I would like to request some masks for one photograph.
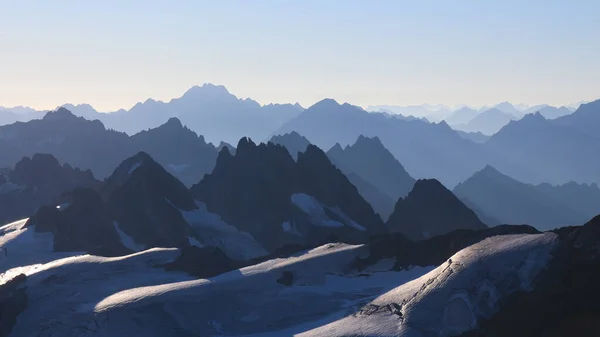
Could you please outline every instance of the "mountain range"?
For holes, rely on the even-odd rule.
[[[30,217],[0,227],[0,326],[4,335],[17,336],[36,335],[43,331],[61,336],[85,331],[88,336],[131,336],[224,335],[309,336],[462,334],[520,336],[523,330],[547,333],[559,329],[573,329],[581,324],[581,316],[572,308],[595,313],[600,264],[596,250],[600,237],[600,217],[542,234],[532,227],[519,225],[487,227],[479,214],[436,179],[413,180],[378,137],[357,136],[349,146],[336,145],[326,153],[297,133],[272,138],[295,150],[270,142],[257,144],[248,138],[241,138],[234,151],[223,143],[212,170],[189,188],[146,152],[139,152],[121,161],[102,182],[94,179],[91,172],[73,169],[50,156],[35,154],[4,173],[3,184],[20,184],[41,195],[50,195]],[[383,192],[399,196],[392,213],[385,224],[344,171],[360,176]],[[571,200],[596,197],[597,186],[569,184],[557,187],[537,185],[539,193],[554,194],[564,207]],[[179,147],[201,138],[172,119],[160,131],[144,133],[140,139],[166,139],[174,129],[182,136],[170,145]],[[460,186],[482,185],[493,169],[488,167]],[[579,207],[593,213],[594,202]],[[519,322],[519,327],[502,323],[508,321]],[[345,166],[339,169],[333,157]]]
[[[197,182],[214,167],[217,155],[217,148],[181,124],[178,119],[172,118],[159,127],[141,132],[130,137],[124,133],[108,129],[98,120],[91,121],[74,115],[63,107],[47,113],[42,119],[16,123],[0,127],[0,167],[13,167],[17,161],[26,156],[30,156],[36,153],[46,153],[51,154],[62,163],[67,163],[83,170],[91,170],[96,177],[103,179],[110,175],[115,166],[125,158],[131,156],[140,151],[145,151],[152,155],[166,168],[186,184],[190,185]]]
[[[590,185],[570,183],[559,186],[553,186],[547,183],[539,185],[526,184],[506,176],[491,166],[487,166],[464,182],[455,187],[453,191],[458,198],[465,200],[474,205],[474,210],[482,212],[482,216],[489,216],[504,224],[528,224],[544,230],[552,229],[558,227],[583,223],[589,220],[600,212],[600,190],[595,184]]]
[[[167,122],[169,118],[176,117],[192,130],[203,135],[208,141],[218,144],[221,140],[230,143],[235,143],[242,137],[248,136],[257,139],[264,140],[276,129],[286,121],[300,113],[304,109],[298,104],[274,104],[262,105],[250,99],[240,99],[228,92],[225,87],[211,84],[192,87],[180,97],[164,102],[151,99],[138,103],[128,110],[123,109],[112,112],[98,112],[88,104],[66,104],[62,106],[77,116],[92,120],[99,120],[109,129],[120,131],[132,135],[145,130],[157,127]],[[12,123],[18,121],[28,121],[34,118],[42,118],[45,112],[29,111],[25,114],[15,114],[14,109],[9,109],[0,110],[0,125]]]

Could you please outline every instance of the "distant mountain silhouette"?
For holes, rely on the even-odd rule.
[[[126,134],[106,129],[99,120],[89,121],[74,115],[64,108],[60,108],[56,111],[48,112],[42,119],[26,122],[0,126],[0,167],[11,167],[24,156],[31,156],[35,153],[50,153],[60,162],[69,164],[82,169],[91,169],[97,177],[103,178],[108,175],[121,160],[131,154],[133,150],[128,143],[129,138]]]
[[[568,225],[581,225],[600,211],[600,190],[595,195],[596,202],[595,213],[587,214],[580,212],[563,201],[557,199],[555,195],[560,195],[568,188],[545,186],[541,187],[523,183],[506,176],[489,165],[470,178],[456,187],[453,192],[457,197],[468,200],[484,213],[504,224],[528,224],[536,227],[541,230],[545,230]],[[576,186],[571,186],[576,190],[568,196],[574,198],[573,203],[587,198],[590,194],[580,194]]]
[[[0,106],[0,126],[10,124],[17,122],[25,122],[34,119],[39,119],[43,117],[46,112],[44,111],[38,111],[34,109],[27,107],[20,106],[8,108]]]
[[[581,105],[576,111],[571,114],[566,115],[553,120],[554,124],[574,129],[581,133],[585,134],[596,139],[600,138],[599,129],[600,131],[600,99],[592,102]]]
[[[514,116],[515,118],[519,118],[523,117],[524,113],[512,104],[508,102],[503,102],[496,105],[491,109],[489,110],[497,109],[504,113],[508,115]]]
[[[284,146],[288,151],[292,157],[296,160],[299,152],[305,152],[310,143],[306,138],[294,131],[283,135],[274,135],[270,140],[270,142]]]
[[[408,196],[397,201],[394,212],[386,223],[391,231],[398,232],[413,240],[421,240],[451,232],[458,229],[485,229],[486,227],[473,211],[463,204],[452,192],[447,189],[438,181],[434,179],[427,179],[423,180],[417,180]]]
[[[212,170],[215,164],[218,153],[216,148],[211,144],[206,143],[203,136],[198,136],[197,134],[186,127],[176,118],[171,118],[164,124],[159,127],[138,133],[130,137],[136,150],[147,152],[149,154],[167,170],[174,175],[186,185],[189,186],[199,181],[204,175]]]
[[[525,115],[520,121],[512,121],[482,145],[485,150],[489,155],[488,163],[503,173],[520,181],[535,184],[546,182],[554,184],[562,184],[574,180],[581,182],[600,182],[600,158],[596,155],[600,150],[600,142],[594,137],[578,130],[572,126],[564,126],[557,122],[566,117],[572,118],[575,114],[548,121],[539,113]]]
[[[526,114],[538,112],[542,109],[550,106],[546,104],[540,104],[538,105],[530,106],[523,110],[523,113]]]
[[[227,148],[229,150],[230,154],[235,155],[236,149],[231,144],[221,141],[217,147],[216,148],[217,152],[220,152],[223,148]]]
[[[586,217],[588,220],[600,213],[600,190],[597,184],[581,184],[573,182],[569,182],[562,185],[553,185],[546,183],[544,183],[534,186],[539,190],[573,209]]]
[[[444,119],[450,126],[455,125],[466,124],[469,122],[479,114],[479,111],[468,107],[463,107],[457,110],[456,110],[449,116]]]
[[[538,112],[547,119],[549,120],[554,119],[572,114],[573,112],[569,109],[568,108],[564,106],[560,107],[547,106],[535,111]]]
[[[295,131],[304,136],[312,143],[322,148],[330,148],[338,142],[343,146],[351,144],[361,135],[368,137],[378,137],[385,146],[406,169],[409,174],[414,177],[436,177],[449,186],[453,186],[459,182],[467,178],[470,173],[483,166],[485,162],[479,145],[463,139],[444,122],[437,124],[428,123],[420,120],[408,121],[388,117],[384,114],[378,113],[369,113],[360,108],[346,103],[342,105],[331,99],[326,99],[303,111],[300,115],[286,123],[276,133],[283,134]]]
[[[353,145],[346,146],[343,150],[340,146],[335,146],[326,153],[334,164],[344,172],[348,171],[356,174],[371,184],[394,200],[407,195],[413,187],[415,180],[406,171],[400,162],[385,148],[380,139],[376,137],[371,138],[360,135]]]
[[[400,115],[405,118],[409,119],[411,117],[419,119],[426,118],[429,120],[440,121],[452,113],[451,109],[440,105],[434,106],[423,104],[424,105],[400,106],[393,106],[387,105],[371,106],[367,107],[368,111],[388,113],[392,115]]]
[[[162,102],[151,99],[138,103],[129,110],[121,110],[109,113],[99,113],[89,106],[85,105],[66,105],[78,114],[87,118],[99,119],[109,128],[125,132],[131,135],[150,128],[154,128],[167,122],[168,118],[177,117],[185,125],[211,142],[217,144],[221,141],[232,143],[244,136],[249,136],[259,139],[265,139],[274,130],[303,110],[299,104],[272,104],[263,106],[250,99],[240,99],[229,93],[225,87],[211,84],[205,84],[201,86],[195,86],[191,88],[181,97],[172,99],[168,102]]]
[[[468,132],[457,130],[455,130],[460,137],[466,140],[468,140],[472,141],[476,143],[485,143],[490,137],[490,136],[482,134],[481,132]]]
[[[452,127],[457,130],[468,132],[480,132],[486,135],[493,135],[512,120],[517,120],[516,116],[505,112],[497,108],[492,108],[481,113],[476,116],[467,123],[455,125]]]
[[[315,146],[311,145],[294,161],[289,153],[283,146],[270,143],[257,145],[247,138],[239,140],[235,157],[225,150],[220,151],[215,169],[196,185],[190,188],[195,197],[206,204],[209,211],[219,214],[224,221],[250,234],[271,251],[288,244],[315,244],[333,236],[345,241],[354,242],[362,242],[371,234],[386,231],[383,223],[370,206],[360,195],[357,190],[341,172],[333,166],[325,154]]]
[[[90,121],[74,115],[64,108],[60,108],[56,111],[47,113],[43,119],[30,121],[25,123],[17,123],[0,127],[0,167],[12,167],[22,156],[30,156],[35,153],[50,153],[60,161],[82,169],[91,169],[94,175],[102,179],[108,176],[123,159],[131,156],[140,151],[144,151],[155,157],[157,161],[186,184],[191,185],[201,179],[204,174],[210,172],[214,166],[218,152],[212,144],[207,144],[202,137],[182,125],[178,119],[172,118],[159,127],[141,132],[130,137],[126,134],[112,130],[107,130],[99,120]]]
[[[28,217],[34,214],[40,206],[49,204],[53,207],[57,206],[60,196],[64,193],[77,187],[95,187],[99,185],[90,171],[81,171],[73,168],[67,164],[61,165],[53,156],[46,154],[34,154],[31,158],[25,157],[15,165],[15,169],[0,175],[0,226],[9,222]]]

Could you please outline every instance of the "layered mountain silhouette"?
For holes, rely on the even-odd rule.
[[[456,110],[449,116],[444,119],[448,124],[452,126],[457,125],[467,124],[479,114],[479,111],[468,107],[463,107]]]
[[[553,184],[562,184],[574,180],[581,183],[590,183],[600,181],[600,159],[595,155],[600,149],[600,144],[595,137],[578,130],[573,126],[566,126],[559,124],[560,119],[548,121],[540,113],[533,113],[527,115],[518,121],[512,121],[482,145],[488,155],[488,163],[503,173],[520,181],[536,184],[547,182]],[[576,118],[580,114],[576,112],[562,118]],[[581,109],[587,110],[583,104]]]
[[[257,145],[248,138],[243,138],[237,144],[235,157],[225,150],[220,151],[215,169],[202,180],[191,188],[193,195],[199,200],[205,203],[209,211],[219,214],[225,222],[249,233],[268,249],[272,251],[287,244],[313,244],[334,237],[351,242],[360,242],[366,239],[369,235],[385,231],[383,222],[350,182],[329,160],[323,151],[313,145],[309,145],[305,152],[300,152],[295,162],[285,147],[271,143]]]
[[[490,136],[482,134],[481,132],[468,132],[457,130],[455,130],[460,137],[466,140],[469,140],[475,143],[485,143],[490,137]]]
[[[17,123],[0,127],[0,155],[0,167],[11,167],[24,156],[30,156],[35,153],[50,153],[60,161],[85,170],[89,169],[99,178],[103,179],[110,175],[115,167],[125,158],[129,157],[140,151],[144,151],[155,157],[159,163],[188,186],[199,181],[204,175],[213,169],[218,152],[216,148],[185,126],[176,118],[171,118],[164,125],[144,131],[130,137],[124,133],[106,129],[99,120],[90,121],[76,116],[64,108],[60,108],[56,111],[50,112],[41,120],[34,120],[24,123]]]
[[[569,108],[562,106],[560,107],[546,106],[542,108],[539,109],[534,112],[538,112],[547,119],[550,120],[569,115],[573,112]]]
[[[31,156],[36,153],[46,153],[51,154],[62,163],[68,163],[73,166],[84,170],[91,169],[95,176],[102,178],[108,175],[121,160],[132,154],[132,149],[128,142],[129,138],[126,134],[106,129],[99,120],[90,121],[75,116],[63,107],[55,111],[49,112],[41,119],[27,122],[0,126],[0,167],[11,167],[24,156]]]
[[[541,230],[547,230],[562,226],[579,224],[584,223],[600,212],[600,191],[595,185],[591,186],[572,183],[556,187],[549,184],[543,184],[537,186],[520,182],[505,175],[490,166],[486,167],[464,182],[458,185],[453,191],[456,196],[475,205],[476,209],[504,224],[528,224],[536,227]]]
[[[505,101],[495,105],[491,110],[496,109],[504,113],[515,117],[516,118],[520,118],[524,116],[524,113],[519,109],[512,104],[508,102]]]
[[[0,175],[0,224],[4,224],[30,216],[43,205],[57,206],[62,194],[77,187],[85,187],[96,188],[99,184],[90,171],[83,171],[73,168],[67,164],[62,165],[50,154],[34,154],[31,158],[25,157],[16,164],[14,169]]]
[[[305,152],[310,143],[306,138],[294,131],[283,135],[275,135],[271,137],[270,142],[274,144],[278,144],[284,146],[288,151],[292,157],[296,160],[299,152]]]
[[[144,131],[131,136],[132,146],[137,150],[151,154],[153,158],[185,184],[189,186],[201,180],[204,175],[212,170],[215,164],[218,153],[216,148],[211,144],[206,143],[203,136],[199,136],[181,123],[178,118],[170,118],[166,123],[156,128]]]
[[[42,207],[27,221],[27,226],[33,226],[36,232],[43,232],[53,233],[54,250],[58,252],[84,251],[103,256],[118,256],[155,247],[169,247],[216,246],[232,258],[242,260],[266,254],[265,250],[248,234],[240,231],[222,221],[218,215],[208,212],[205,205],[196,201],[186,187],[146,153],[141,152],[123,161],[98,189],[76,189],[63,196],[61,207],[47,206]]]
[[[581,133],[597,139],[600,137],[598,133],[600,126],[600,99],[592,102],[584,104],[581,104],[577,110],[571,114],[560,117],[554,120],[554,124],[574,129]]]
[[[396,204],[394,211],[387,222],[389,229],[394,232],[398,232],[413,240],[421,240],[448,233],[455,230],[464,229],[485,229],[486,225],[480,220],[478,216],[438,181],[434,179],[423,179],[416,181],[413,188],[405,198],[400,198]]]
[[[366,182],[388,197],[384,205],[378,203],[376,199],[369,198],[373,193],[365,189],[365,185],[360,182],[354,183],[365,198],[369,201],[382,217],[387,219],[393,210],[393,205],[398,198],[405,197],[412,188],[415,181],[406,171],[400,162],[388,151],[377,137],[370,138],[360,135],[354,144],[343,148],[338,144],[330,149],[327,154],[331,161],[352,181],[352,176],[357,176],[362,180]],[[387,201],[392,200],[391,208]]]
[[[65,105],[65,107],[73,109],[76,114],[90,119],[99,119],[109,128],[125,132],[131,135],[150,128],[154,128],[167,122],[169,118],[176,117],[185,125],[211,142],[217,144],[221,141],[236,143],[241,137],[248,136],[258,139],[264,139],[285,122],[300,113],[304,109],[298,104],[271,104],[262,106],[254,100],[248,99],[241,99],[232,94],[223,86],[208,83],[201,86],[193,86],[180,97],[164,102],[151,99],[138,103],[129,110],[121,110],[109,113],[100,113],[96,111],[89,105]]]
[[[517,120],[516,116],[508,113],[497,108],[493,108],[482,112],[466,123],[464,124],[458,124],[453,126],[454,129],[467,132],[480,132],[486,135],[493,135],[512,120]]]
[[[450,187],[469,177],[467,172],[474,172],[478,167],[482,167],[485,163],[479,144],[463,139],[444,122],[438,124],[430,123],[419,120],[408,121],[389,117],[380,113],[370,113],[360,108],[346,103],[342,105],[331,99],[326,99],[303,111],[300,115],[286,123],[276,133],[283,134],[295,131],[304,136],[312,143],[322,148],[331,148],[337,143],[343,146],[353,144],[360,135],[367,137],[378,137],[385,146],[404,167],[411,176],[418,178],[424,178],[435,177]]]

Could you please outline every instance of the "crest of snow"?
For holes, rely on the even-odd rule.
[[[122,231],[116,221],[113,221],[113,225],[119,236],[121,243],[126,247],[131,250],[135,252],[137,252],[141,251],[145,249],[145,246],[143,244],[139,244],[135,242],[133,238]]]
[[[187,164],[168,164],[168,168],[172,171],[176,173],[180,173],[190,166]]]
[[[480,319],[489,318],[497,311],[498,301],[516,291],[529,291],[532,279],[544,269],[552,257],[551,253],[557,245],[557,236],[552,233],[537,234],[507,235],[488,238],[455,254],[445,263],[421,277],[393,289],[376,298],[362,309],[367,310],[371,309],[370,313],[351,315],[299,335],[300,336],[336,336],[359,335],[396,336],[419,336],[427,334],[439,336],[450,336],[459,335],[476,327]],[[392,305],[398,308],[399,314],[372,310]],[[398,317],[402,317],[400,325]]]
[[[366,229],[352,220],[337,207],[329,207],[319,202],[318,200],[311,196],[303,193],[296,193],[291,196],[292,203],[298,207],[309,216],[313,225],[324,227],[339,228],[347,225],[361,231],[366,231]],[[339,222],[331,219],[326,215],[325,208],[339,216],[344,220],[345,224]]]
[[[219,215],[209,212],[205,204],[196,200],[197,209],[189,211],[179,210],[186,221],[197,233],[196,242],[202,246],[214,246],[219,248],[232,259],[243,260],[266,255],[266,251],[249,233],[241,231],[234,227],[224,222]],[[167,199],[166,199],[173,207],[177,208]]]
[[[346,275],[349,264],[368,252],[368,248],[360,245],[329,244],[288,258],[273,260],[226,273],[209,279],[196,279],[181,272],[169,272],[157,267],[175,259],[181,252],[176,249],[153,249],[122,257],[110,258],[85,255],[61,259],[45,264],[27,279],[28,306],[20,315],[12,331],[15,336],[35,336],[42,330],[53,335],[71,335],[75,325],[98,336],[153,336],[172,335],[174,329],[198,336],[213,336],[217,327],[220,335],[288,336],[304,332],[343,318],[379,295],[424,274],[433,268],[418,267],[405,271],[387,271],[359,277]],[[294,274],[294,283],[289,287],[275,282],[285,270]]]
[[[43,263],[67,256],[82,254],[79,252],[54,252],[54,237],[52,233],[37,233],[33,227],[23,227],[28,219],[23,219],[0,228],[0,271],[7,270],[20,266],[33,265]]]
[[[290,222],[287,221],[282,223],[282,227],[285,232],[299,236],[302,236],[291,222]]]
[[[141,163],[138,162],[138,163],[133,164],[129,170],[128,173],[130,175],[138,168],[141,166]]]

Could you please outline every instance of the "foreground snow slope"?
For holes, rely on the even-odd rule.
[[[26,309],[19,315],[10,336],[241,336],[288,336],[292,335],[321,336],[371,335],[378,336],[443,336],[474,327],[478,318],[490,316],[496,309],[496,300],[518,289],[528,289],[531,280],[545,265],[556,242],[555,234],[494,236],[463,250],[439,267],[416,267],[401,271],[390,270],[394,260],[382,260],[365,270],[358,271],[353,268],[356,258],[365,258],[370,249],[364,245],[329,244],[287,258],[275,259],[236,270],[208,279],[195,279],[181,272],[165,270],[162,266],[180,255],[177,249],[154,249],[123,257],[104,258],[85,255],[64,258],[41,265],[26,278],[25,285],[28,297]]]
[[[390,291],[377,298],[357,313],[335,322],[308,332],[301,336],[347,336],[351,335],[368,336],[452,336],[476,328],[479,319],[491,317],[498,309],[498,301],[513,292],[520,290],[526,291],[531,290],[531,283],[534,277],[547,265],[551,258],[551,253],[558,243],[556,235],[551,233],[531,235],[509,235],[492,237],[459,252],[439,267],[427,274]]]

